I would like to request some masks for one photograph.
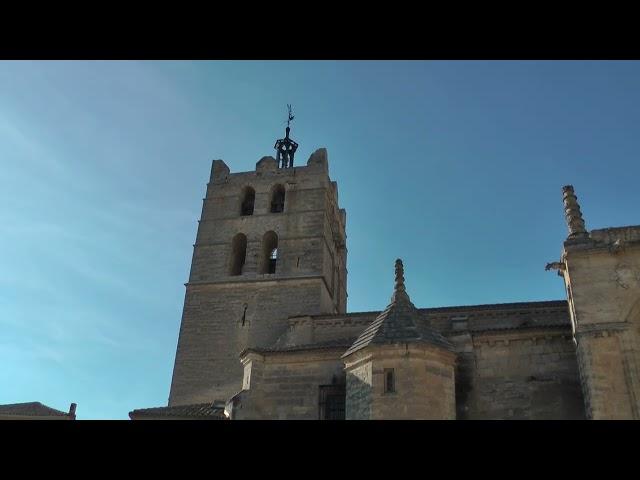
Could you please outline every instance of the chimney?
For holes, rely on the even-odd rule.
[[[70,407],[69,412],[68,414],[71,420],[75,420],[76,418],[76,410],[77,404],[75,403],[71,403]]]

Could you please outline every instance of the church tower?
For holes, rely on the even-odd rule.
[[[290,139],[288,126],[286,137],[276,142],[277,158],[265,157],[257,162],[255,171],[232,173],[223,160],[214,160],[199,223],[185,299],[168,406],[225,401],[242,389],[243,368],[238,355],[245,349],[270,345],[286,331],[288,318],[303,315],[346,313],[346,212],[338,206],[337,184],[329,179],[327,151],[319,148],[310,157],[306,166],[293,166],[297,144]]]

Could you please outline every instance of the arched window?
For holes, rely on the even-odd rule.
[[[262,249],[262,261],[260,273],[267,274],[272,274],[276,272],[276,268],[278,251],[278,238],[274,231],[269,231],[263,236]]]
[[[279,184],[274,187],[272,191],[271,202],[271,213],[279,213],[284,211],[285,195],[285,188]]]
[[[229,274],[233,276],[240,275],[242,274],[243,267],[245,263],[246,257],[247,238],[244,234],[239,233],[233,238],[232,245],[231,258],[230,265],[230,269]]]
[[[246,187],[243,194],[242,198],[243,198],[241,206],[241,216],[247,216],[252,215],[254,210],[255,196],[255,190],[251,187]]]

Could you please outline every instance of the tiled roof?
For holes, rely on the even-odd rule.
[[[49,407],[39,402],[28,402],[26,403],[21,403],[0,405],[0,415],[31,416],[43,417],[46,416],[69,416],[69,414]]]
[[[440,334],[421,321],[419,312],[412,303],[405,289],[402,264],[401,260],[396,260],[396,283],[391,303],[362,333],[345,353],[343,357],[370,345],[405,343],[431,343],[445,348],[452,349],[452,344]]]
[[[202,419],[221,420],[226,418],[224,415],[224,406],[217,403],[203,403],[196,404],[138,409],[128,413],[130,418],[137,417],[175,417],[182,418],[186,417],[198,419]]]

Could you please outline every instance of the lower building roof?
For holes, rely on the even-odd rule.
[[[39,402],[27,402],[25,403],[20,403],[0,405],[0,415],[19,416],[48,417],[68,417],[69,413],[58,410],[47,406]]]
[[[178,418],[188,418],[214,420],[222,420],[226,418],[224,414],[224,406],[217,403],[201,403],[197,404],[183,405],[137,409],[129,412],[130,418],[137,417],[155,417]]]

